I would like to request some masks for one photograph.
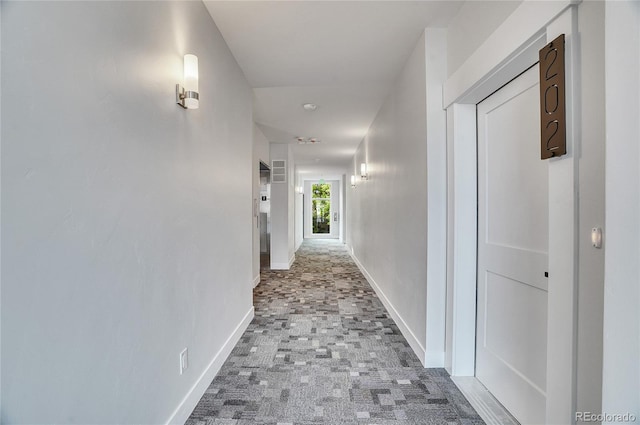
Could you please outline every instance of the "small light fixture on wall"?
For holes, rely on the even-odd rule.
[[[302,186],[298,186],[300,187],[297,187],[297,191],[299,194],[303,194],[304,192],[304,188]]]
[[[351,175],[350,182],[351,180],[351,187],[354,188],[356,187],[356,177],[355,175]]]
[[[198,59],[196,55],[190,54],[186,54],[184,57],[184,87],[180,84],[176,84],[176,103],[184,109],[199,109],[199,90],[198,86],[199,82],[198,63]]]
[[[367,180],[368,178],[367,168],[367,164],[365,163],[361,163],[360,171],[361,173],[361,179],[363,180]]]

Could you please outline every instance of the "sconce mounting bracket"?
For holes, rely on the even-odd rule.
[[[188,109],[185,103],[185,99],[189,98],[199,100],[199,93],[194,91],[185,91],[183,87],[179,84],[176,84],[176,102],[181,108]]]

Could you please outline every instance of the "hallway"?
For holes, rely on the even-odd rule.
[[[254,289],[255,318],[237,345],[187,421],[189,425],[228,424],[483,424],[481,420],[450,379],[444,369],[424,369],[404,338],[342,244],[329,240],[306,240],[298,251],[293,267],[287,271],[262,271],[262,283]]]
[[[227,1],[0,1],[1,72],[0,185],[0,424],[286,424],[501,423],[507,412],[491,413],[501,403],[521,424],[573,424],[630,413],[640,425],[640,19],[639,0]],[[344,243],[303,239],[330,236]]]

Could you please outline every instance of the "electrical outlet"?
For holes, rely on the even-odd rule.
[[[188,352],[188,348],[185,348],[180,354],[180,375],[182,375],[188,367],[189,365]]]

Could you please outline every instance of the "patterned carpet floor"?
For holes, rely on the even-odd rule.
[[[376,424],[383,425],[416,424],[480,424],[484,423],[453,383],[444,369],[424,369],[382,304],[346,251],[344,245],[328,240],[306,240],[296,255],[296,261],[289,271],[263,271],[261,283],[253,290],[256,316],[189,418],[186,425],[238,424],[308,425],[317,424]]]

